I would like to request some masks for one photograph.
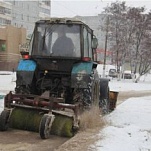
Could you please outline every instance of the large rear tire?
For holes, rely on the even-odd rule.
[[[41,120],[39,128],[39,133],[41,138],[44,139],[45,139],[49,138],[50,134],[50,132],[53,120],[54,120],[54,115],[52,115],[44,114]]]
[[[110,111],[110,105],[108,99],[105,99],[105,98],[101,100],[99,104],[100,109],[103,115],[108,114]]]
[[[9,120],[10,111],[6,110],[4,110],[1,112],[0,119],[0,131],[6,131],[8,129],[9,125],[8,118]]]
[[[76,102],[80,104],[81,110],[84,111],[85,109],[89,109],[93,106],[91,105],[97,105],[98,107],[99,103],[99,80],[97,74],[97,72],[95,72],[95,69],[92,74],[90,76],[90,80],[87,84],[87,88],[75,88],[74,91],[74,100],[75,104]]]

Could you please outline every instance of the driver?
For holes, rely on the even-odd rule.
[[[74,49],[74,45],[71,39],[72,38],[67,37],[64,31],[65,30],[59,30],[58,33],[58,37],[55,42],[52,48],[52,52],[53,52],[57,55],[62,54],[62,53],[67,55],[71,55],[72,54]]]

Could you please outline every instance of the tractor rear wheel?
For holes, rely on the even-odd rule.
[[[97,74],[94,70],[93,74],[90,75],[90,80],[87,84],[87,88],[78,88],[74,89],[74,99],[73,97],[75,104],[76,102],[79,103],[82,111],[86,109],[90,109],[92,106],[93,105],[97,105],[98,107],[99,103],[99,81],[96,75]]]
[[[10,113],[11,112],[7,110],[3,110],[1,113],[0,118],[0,131],[6,131],[8,129],[9,125],[8,121]]]
[[[99,104],[100,109],[103,115],[108,114],[110,111],[110,105],[108,99],[105,99],[105,98],[101,100]]]
[[[83,95],[82,93],[83,104],[86,110],[87,109],[88,109],[92,107],[92,105],[99,105],[99,88],[97,83],[90,83],[92,84],[88,83],[89,88],[82,89],[82,91]]]

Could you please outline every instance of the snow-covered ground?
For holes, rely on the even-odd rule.
[[[106,116],[105,118],[109,124],[102,130],[100,131],[98,135],[102,138],[103,136],[103,139],[101,139],[94,144],[90,146],[90,150],[99,151],[151,151],[151,101],[151,97],[144,97],[140,98],[132,98],[127,100],[116,108],[111,114]]]
[[[144,82],[144,77],[142,77],[138,83],[135,83],[131,80],[133,79],[122,79],[121,81],[117,81],[117,79],[114,79],[109,82],[109,86],[111,91],[116,91],[120,92],[127,91],[138,91],[151,90],[151,75],[147,75],[149,76],[145,77],[145,81]]]
[[[148,97],[130,98],[123,103],[118,106],[117,107],[112,113],[104,117],[108,124],[107,125],[104,129],[100,131],[98,135],[99,135],[101,139],[94,144],[91,144],[89,148],[90,148],[91,151],[151,151],[151,100],[151,96]],[[144,90],[151,90],[151,75],[147,75],[147,76],[141,78],[141,81],[138,83],[133,83],[132,80],[125,80],[121,81],[113,80],[110,83],[110,89],[114,91],[138,91],[138,92]]]
[[[89,148],[92,151],[151,151],[151,96],[148,97],[130,98],[123,103],[118,106],[117,107],[111,114],[107,115],[104,117],[107,122],[108,123],[106,127],[97,134],[99,135],[101,139],[93,144],[90,145]],[[122,92],[123,91],[138,91],[151,90],[151,75],[148,74],[147,76],[141,78],[141,81],[138,83],[133,83],[132,80],[126,80],[118,81],[114,79],[109,82],[110,90]],[[4,95],[10,91],[11,89],[13,92],[15,85],[15,73],[3,74],[0,71],[0,96]],[[0,112],[2,111],[3,107],[3,99],[0,99]],[[102,138],[103,135],[103,140]]]
[[[15,72],[4,72],[0,71],[0,95],[8,93],[9,91],[13,91],[15,86],[16,74]]]

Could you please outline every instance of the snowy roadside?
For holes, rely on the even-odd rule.
[[[2,72],[1,70],[0,75],[0,95],[5,94],[6,94],[10,91],[14,91],[15,86],[16,84],[15,85],[16,77],[16,73],[14,72]]]
[[[17,73],[13,72],[0,71],[0,114],[1,112],[2,111],[4,107],[3,98],[9,91],[14,91],[15,86],[16,84],[15,85],[16,78],[16,74]]]
[[[108,124],[104,129],[100,131],[98,135],[102,138],[103,135],[103,141],[102,139],[98,141],[94,144],[89,146],[89,150],[94,151],[92,150],[99,151],[150,151],[151,149],[151,125],[150,127],[151,119],[151,95],[150,97],[132,98],[129,99],[117,107],[115,111],[105,117],[105,120],[107,120]]]
[[[106,127],[99,131],[96,137],[100,137],[100,140],[96,141],[94,144],[90,145],[89,146],[88,150],[93,151],[147,151],[151,151],[151,125],[150,127],[151,119],[151,96],[147,96],[149,97],[140,97],[130,98],[118,106],[116,108],[112,113],[104,117],[104,118],[107,122],[108,123]],[[122,92],[124,91],[128,93],[128,91],[134,92],[135,91],[139,93],[140,92],[145,90],[147,91],[151,91],[151,75],[147,75],[145,81],[143,76],[141,80],[139,83],[132,83],[131,80],[124,80],[120,81],[112,80],[110,83],[110,90],[119,91],[117,92]],[[104,139],[101,138],[103,137]]]
[[[151,81],[150,77],[149,75],[148,79],[146,79],[146,81],[140,81],[139,83],[135,83],[131,81],[133,80],[127,80],[127,79],[119,81],[118,81],[115,79],[110,81],[109,83],[109,87],[111,91],[125,92],[126,91],[144,91],[151,90]],[[150,81],[148,81],[149,80],[150,78]]]

